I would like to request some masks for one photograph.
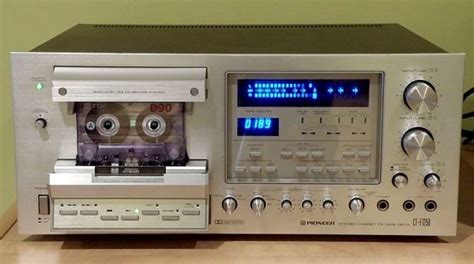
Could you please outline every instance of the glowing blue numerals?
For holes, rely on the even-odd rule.
[[[270,118],[246,118],[244,124],[244,129],[248,130],[252,129],[253,130],[262,130],[271,129],[272,125],[272,119]]]

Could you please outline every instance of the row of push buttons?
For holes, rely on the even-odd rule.
[[[242,166],[237,166],[233,168],[236,173],[243,173],[247,171],[247,168]],[[262,170],[262,168],[257,166],[253,166],[248,168],[251,173],[260,173]],[[277,170],[277,168],[275,167],[265,167],[265,172],[270,173],[275,173]]]
[[[310,152],[302,151],[298,151],[296,152],[295,153],[296,157],[300,159],[308,158],[311,153],[311,158],[321,158],[325,155],[323,151],[314,151]],[[359,150],[357,154],[359,157],[366,158],[370,157],[371,155],[370,151],[366,150]],[[293,156],[293,152],[287,151],[282,151],[281,153],[280,151],[280,156],[285,159],[294,157]],[[352,151],[344,151],[341,155],[345,158],[350,158],[355,157],[356,153]],[[261,158],[261,152],[260,154],[259,158],[260,156]]]
[[[127,221],[138,221],[140,216],[136,215],[122,215],[120,220]],[[118,221],[120,216],[115,215],[102,215],[100,220],[107,221]],[[179,221],[181,216],[174,215],[166,215],[161,217],[163,221]],[[78,214],[78,210],[60,210],[59,213],[60,215],[69,216],[74,216]],[[159,210],[142,210],[142,215],[147,216],[155,215],[155,216],[160,214]],[[199,216],[201,211],[197,210],[183,210],[182,213],[184,215]],[[98,215],[98,210],[80,210],[80,215]]]
[[[355,172],[356,168],[348,166],[341,167],[333,166],[329,166],[331,167],[326,167],[327,172],[332,173],[336,173],[341,171],[349,173],[350,172]],[[297,166],[295,169],[297,173],[304,173],[308,172],[308,167],[301,166]],[[247,171],[247,168],[242,166],[238,166],[233,168],[236,173],[243,173]],[[259,173],[263,170],[261,169],[263,168],[254,166],[249,168],[250,173]],[[360,166],[362,167],[357,168],[357,171],[361,173],[366,173],[370,172],[370,168],[365,166]],[[325,170],[324,169],[323,167],[312,167],[310,168],[313,173],[321,173]],[[277,169],[276,167],[266,167],[265,172],[270,173],[274,173],[278,170]]]

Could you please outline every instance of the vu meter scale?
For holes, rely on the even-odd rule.
[[[12,54],[12,79],[14,100],[18,220],[19,232],[23,234],[174,233],[285,234],[450,235],[456,235],[456,230],[462,89],[464,54],[450,54],[398,24],[357,24],[345,25],[78,25],[32,50]],[[35,110],[29,109],[34,101]]]

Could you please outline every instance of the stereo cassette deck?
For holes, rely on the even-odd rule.
[[[121,233],[222,233],[245,234],[351,234],[384,235],[456,235],[456,229],[464,54],[448,53],[398,24],[308,25],[99,25],[77,25],[29,52],[12,52],[12,64],[19,233],[26,234]]]

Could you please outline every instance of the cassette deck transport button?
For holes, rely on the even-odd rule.
[[[98,215],[98,210],[80,210],[80,215]]]
[[[249,153],[249,155],[251,159],[255,159],[256,160],[261,158],[262,156],[262,152],[258,151],[253,151]]]
[[[101,218],[101,220],[106,221],[118,221],[119,217],[116,215],[102,215]]]
[[[322,173],[323,171],[323,167],[312,167],[311,170],[313,173]]]
[[[238,173],[242,173],[246,171],[246,167],[239,166],[235,166],[237,167],[234,167],[234,172]]]
[[[253,166],[255,167],[250,167],[250,172],[253,173],[260,173],[261,171],[261,167],[259,167]]]
[[[282,151],[281,153],[280,151],[280,156],[283,158],[287,159],[288,158],[292,158],[293,154],[291,151]]]
[[[166,216],[162,216],[162,220],[165,221],[178,221],[180,220],[180,216],[172,215],[164,215]]]
[[[277,168],[273,166],[269,166],[271,167],[266,167],[265,170],[265,172],[270,173],[275,173],[277,170]]]
[[[311,154],[313,158],[322,158],[324,156],[324,152],[322,151],[312,151]]]
[[[137,215],[122,215],[121,218],[121,220],[126,221],[137,221],[139,220],[139,216]]]
[[[62,215],[67,215],[74,216],[78,214],[78,211],[76,210],[59,210],[59,214]]]
[[[352,151],[344,151],[342,154],[344,158],[351,158],[355,156],[355,153]]]
[[[329,167],[328,166],[327,171],[331,173],[335,173],[340,171],[339,167],[336,167],[332,166],[334,167]]]
[[[196,216],[200,215],[200,211],[198,210],[183,210],[182,213],[184,215],[191,215]]]
[[[353,167],[347,166],[342,168],[343,172],[354,172],[355,170]]]
[[[142,215],[159,215],[159,210],[142,210],[141,213],[142,211]]]
[[[359,150],[358,152],[358,156],[360,157],[367,158],[371,156],[371,155],[370,151],[366,150]]]
[[[296,172],[299,173],[306,173],[307,171],[307,167],[299,166],[296,167]]]
[[[359,166],[358,171],[362,173],[366,173],[370,172],[370,168],[368,167],[367,167],[363,166],[365,167],[360,167]]]
[[[297,158],[302,159],[307,158],[308,156],[308,152],[304,151],[300,151],[296,152],[296,154]]]

